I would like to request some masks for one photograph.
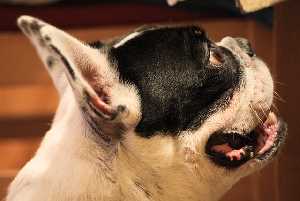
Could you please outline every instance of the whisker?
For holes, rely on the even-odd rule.
[[[276,104],[274,103],[273,102],[271,106],[273,107],[271,108],[275,108],[273,109],[277,111],[275,112],[279,112],[279,110]]]
[[[275,84],[282,86],[287,86],[285,83],[277,81],[274,81]]]
[[[274,90],[273,94],[274,92],[274,99],[278,100],[284,103],[286,102],[279,94],[279,93]]]
[[[262,120],[257,113],[253,108],[252,104],[250,102],[249,106],[252,111],[260,122],[262,125],[263,121]]]
[[[265,118],[266,117],[267,119],[268,115],[266,113],[266,112],[263,108],[261,104],[258,104],[258,105],[260,108]]]

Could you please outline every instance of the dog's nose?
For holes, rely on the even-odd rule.
[[[237,42],[240,48],[246,52],[250,57],[253,57],[255,54],[254,50],[252,48],[250,43],[247,39],[238,37],[239,38],[234,38]]]

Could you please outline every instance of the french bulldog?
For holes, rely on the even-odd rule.
[[[266,64],[257,57],[246,39],[226,37],[219,42],[213,42],[200,27],[191,25],[181,26],[145,26],[119,38],[106,42],[84,43],[61,30],[41,20],[28,16],[21,16],[18,20],[19,27],[31,41],[50,75],[59,94],[60,100],[53,122],[35,155],[20,171],[8,189],[7,201],[164,201],[217,201],[240,179],[262,168],[272,160],[285,141],[287,130],[286,124],[272,112],[274,86],[270,72]]]

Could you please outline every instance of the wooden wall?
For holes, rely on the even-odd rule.
[[[280,194],[280,201],[293,201],[300,200],[300,122],[299,118],[300,110],[299,104],[300,100],[300,95],[299,91],[300,85],[300,14],[300,1],[296,0],[291,0],[276,7],[275,25],[274,35],[275,33],[275,43],[276,49],[274,55],[278,80],[282,83],[279,89],[281,95],[285,101],[280,103],[280,110],[283,116],[288,123],[288,128],[289,134],[287,143],[278,164],[278,187]]]
[[[57,95],[42,65],[29,42],[20,32],[12,31],[8,32],[2,31],[0,34],[0,141],[0,199],[4,196],[8,183],[18,170],[34,153],[39,144],[41,138],[51,123],[51,118],[55,110],[57,103]],[[212,39],[218,40],[227,35],[234,36],[240,36],[249,38],[257,52],[271,67],[274,74],[278,71],[273,68],[274,64],[273,38],[274,34],[272,30],[258,23],[247,19],[229,18],[206,18],[199,21],[189,21],[189,23],[201,24],[208,32]],[[281,187],[279,179],[283,176],[285,170],[282,164],[277,160],[263,170],[239,182],[223,199],[223,201],[230,201],[234,200],[243,201],[277,201],[282,200],[279,193]],[[128,31],[141,24],[130,24],[132,25],[96,26],[83,29],[70,29],[68,31],[77,37],[83,40],[90,41],[98,39],[105,39],[119,35]]]

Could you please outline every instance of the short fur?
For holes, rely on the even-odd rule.
[[[217,44],[210,41],[203,30],[194,26],[172,27],[149,27],[140,29],[110,43],[94,42],[89,45],[83,43],[64,32],[38,19],[27,16],[23,16],[18,19],[19,26],[32,42],[45,65],[60,95],[60,103],[51,127],[34,157],[26,164],[9,187],[6,201],[39,201],[43,200],[54,201],[178,201],[216,201],[241,178],[261,168],[270,161],[274,154],[266,160],[252,159],[237,168],[230,170],[215,164],[205,153],[205,146],[210,136],[218,131],[244,133],[252,130],[258,125],[259,120],[253,111],[269,110],[273,100],[273,82],[267,66],[257,57],[251,57],[240,46],[238,41],[228,36]],[[223,62],[219,65],[211,63],[210,59],[213,53],[222,55]]]

